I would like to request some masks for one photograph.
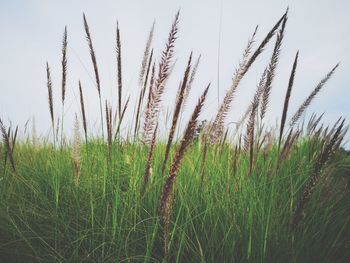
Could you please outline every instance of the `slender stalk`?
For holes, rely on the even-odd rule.
[[[158,122],[153,133],[152,141],[150,146],[149,149],[146,165],[145,171],[144,174],[144,178],[141,190],[141,196],[143,197],[145,193],[150,176],[151,178],[152,172],[152,167],[154,152],[155,147],[156,143],[156,139],[158,128]]]
[[[181,162],[188,147],[192,141],[197,124],[197,120],[203,106],[210,84],[209,84],[198,101],[198,102],[193,112],[182,139],[178,148],[176,152],[170,169],[169,174],[163,187],[160,201],[159,214],[164,226],[164,253],[166,258],[168,256],[169,246],[168,248],[169,240],[169,231],[170,219],[172,211],[173,201],[173,187],[176,177],[176,176],[181,164]]]
[[[13,137],[11,142],[11,135],[10,137],[11,132],[11,128],[10,126],[8,131],[7,133],[6,128],[1,119],[0,120],[0,128],[5,146],[6,151],[5,154],[5,164],[4,168],[6,168],[6,160],[8,157],[13,171],[15,174],[16,172],[16,166],[14,160],[13,154],[15,142],[16,140],[18,127],[17,126],[15,134]]]
[[[339,64],[340,63],[336,64],[326,76],[322,79],[311,93],[305,100],[295,113],[292,118],[290,122],[290,126],[293,127],[297,122],[303,114],[304,112],[311,103],[312,101],[319,92],[332,76],[339,65]]]
[[[52,127],[53,139],[54,147],[55,145],[55,132],[54,117],[53,102],[52,85],[51,75],[49,65],[47,61],[46,66],[47,80],[48,96],[49,108],[51,120]]]
[[[121,50],[121,46],[120,33],[119,24],[117,21],[116,38],[116,51],[117,67],[118,85],[118,106],[119,118],[121,118],[122,111],[121,106],[122,108],[122,75]]]
[[[62,97],[61,96],[62,102],[62,107],[61,126],[61,147],[63,146],[63,142],[64,118],[64,112],[65,98],[66,90],[67,70],[67,27],[65,26],[62,43],[62,59],[61,63],[62,67],[62,81],[61,85]]]
[[[143,86],[140,92],[137,108],[136,112],[136,116],[134,133],[134,137],[135,139],[139,130],[140,122],[140,115],[143,102],[146,91],[149,75],[150,69],[151,69],[153,54],[153,48],[150,55],[147,68],[145,78],[143,84]]]
[[[175,104],[175,108],[172,121],[172,125],[170,130],[168,139],[166,147],[165,155],[162,166],[162,173],[164,172],[167,161],[169,156],[170,148],[172,143],[176,128],[182,104],[184,98],[184,94],[186,89],[189,77],[190,69],[191,71],[192,52],[191,52],[184,75],[182,82],[178,91],[178,94],[176,98]]]
[[[299,52],[299,50],[296,54],[292,69],[289,80],[288,86],[285,97],[283,111],[282,110],[282,115],[280,127],[280,131],[278,145],[278,151],[280,150],[281,142],[285,125],[287,114],[289,102],[293,85],[294,81],[297,64],[298,60]]]
[[[260,112],[260,122],[262,122],[263,118],[264,118],[266,113],[272,86],[273,81],[279,58],[282,42],[284,36],[284,32],[287,20],[287,16],[285,16],[282,23],[280,30],[278,32],[274,48],[269,65],[267,70],[266,79],[262,94],[262,98]]]
[[[80,101],[81,111],[82,115],[83,125],[85,140],[86,146],[87,144],[87,122],[86,118],[85,107],[83,93],[81,83],[79,79],[79,87]]]
[[[87,22],[85,14],[83,14],[84,26],[86,34],[86,38],[88,43],[90,54],[94,70],[95,76],[96,85],[98,93],[99,99],[100,114],[101,122],[102,137],[104,141],[104,130],[103,113],[102,104],[101,91],[99,74],[98,69],[95,52],[93,46],[92,39],[90,33],[89,27]]]
[[[156,123],[158,119],[160,109],[160,105],[165,88],[166,81],[171,73],[171,64],[173,56],[175,42],[177,38],[179,18],[180,13],[178,11],[175,16],[166,44],[165,48],[162,53],[161,61],[159,64],[158,75],[156,81],[155,81],[153,97],[147,110],[145,113],[145,121],[143,131],[142,142],[149,144],[151,139],[152,132]]]

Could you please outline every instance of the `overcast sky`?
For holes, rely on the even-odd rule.
[[[350,120],[349,88],[350,58],[350,0],[284,1],[261,0],[247,1],[193,0],[171,1],[159,0],[137,1],[121,1],[63,0],[59,1],[19,0],[0,0],[0,117],[6,121],[10,120],[15,124],[23,125],[30,118],[35,117],[38,133],[46,134],[50,127],[47,96],[45,62],[51,63],[56,114],[60,115],[61,42],[64,26],[68,26],[68,76],[65,118],[67,131],[71,129],[74,113],[79,112],[78,87],[78,80],[81,79],[87,101],[88,115],[91,130],[97,127],[99,113],[97,92],[94,85],[93,72],[83,26],[83,11],[87,15],[101,77],[101,90],[104,99],[108,99],[115,107],[117,102],[115,51],[115,30],[118,19],[121,31],[124,92],[124,100],[131,94],[131,103],[127,113],[127,122],[131,122],[136,98],[138,94],[138,77],[143,51],[149,30],[154,20],[156,21],[154,41],[155,55],[159,61],[175,12],[181,9],[178,39],[175,48],[176,66],[166,88],[162,114],[174,105],[174,97],[189,54],[192,49],[195,56],[203,55],[199,70],[187,108],[188,115],[208,81],[213,84],[201,119],[211,119],[217,109],[217,89],[219,83],[219,93],[221,99],[230,85],[233,72],[239,61],[248,39],[257,24],[260,26],[257,36],[259,42],[289,6],[290,12],[276,77],[274,81],[267,119],[273,124],[281,114],[284,96],[295,53],[300,50],[300,57],[289,112],[290,117],[319,81],[337,62],[341,62],[339,69],[312,104],[308,112],[325,113],[325,121],[334,122],[340,115]],[[238,120],[251,101],[259,78],[271,55],[271,43],[240,85],[228,117],[228,122]],[[219,35],[221,27],[221,42],[219,55]]]

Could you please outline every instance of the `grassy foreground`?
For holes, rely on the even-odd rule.
[[[346,262],[350,257],[349,243],[350,225],[349,189],[344,174],[349,172],[350,158],[339,152],[328,165],[320,182],[305,210],[305,216],[297,228],[291,228],[290,223],[300,191],[307,181],[313,168],[313,157],[319,149],[310,141],[306,140],[295,145],[287,161],[283,162],[275,173],[276,150],[273,146],[264,156],[259,154],[254,172],[249,177],[249,161],[243,154],[235,160],[234,151],[228,144],[219,149],[209,148],[203,175],[200,168],[202,153],[201,142],[194,142],[185,158],[176,185],[168,258],[172,261],[187,262]],[[162,186],[165,178],[160,171],[164,153],[163,145],[156,146],[152,181],[142,199],[140,193],[147,152],[137,144],[113,145],[112,165],[106,166],[105,145],[97,141],[92,141],[83,147],[80,180],[76,183],[70,149],[56,150],[48,145],[36,146],[26,143],[17,145],[16,155],[17,173],[12,173],[9,166],[5,167],[2,157],[0,164],[1,171],[0,188],[0,257],[2,262],[70,262],[162,262],[162,228],[158,221],[157,211]]]

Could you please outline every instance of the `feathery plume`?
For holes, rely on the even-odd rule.
[[[282,25],[277,35],[277,37],[274,48],[268,68],[266,78],[265,85],[262,94],[262,99],[260,113],[260,119],[262,120],[264,117],[266,113],[267,107],[268,104],[271,91],[273,79],[274,79],[275,73],[279,58],[282,41],[284,36],[284,32],[287,20],[287,15],[286,15],[283,20]]]
[[[135,123],[134,136],[136,139],[136,134],[138,133],[139,127],[141,107],[142,107],[144,98],[146,91],[149,75],[150,69],[151,69],[153,54],[153,49],[152,49],[150,54],[147,68],[146,73],[145,79],[143,85],[143,86],[141,89],[138,102],[136,113],[136,118]]]
[[[175,133],[182,104],[184,97],[184,93],[186,89],[191,68],[192,55],[192,51],[189,57],[187,65],[182,82],[179,88],[175,103],[175,109],[173,114],[172,125],[170,130],[168,139],[166,147],[165,155],[162,166],[162,173],[164,172],[165,168],[169,155],[171,144],[173,140]]]
[[[280,131],[278,145],[278,149],[280,149],[281,143],[282,138],[286,120],[289,102],[294,81],[297,64],[298,60],[299,52],[299,50],[296,54],[292,69],[289,80],[288,86],[285,97],[283,109],[282,114],[281,122],[280,127]]]
[[[61,85],[62,97],[61,96],[62,104],[62,110],[61,121],[62,119],[61,126],[61,146],[63,142],[63,137],[64,111],[65,98],[66,90],[67,70],[67,27],[65,26],[62,43],[62,59],[61,63],[62,67],[62,81]],[[58,133],[59,132],[55,133],[58,134]]]
[[[94,70],[95,76],[96,85],[98,93],[99,98],[100,112],[101,122],[102,136],[104,139],[103,116],[102,103],[101,92],[100,81],[98,69],[95,52],[93,46],[92,39],[90,33],[89,27],[87,22],[85,14],[83,14],[84,26],[86,34],[86,39],[88,43],[90,54]]]
[[[155,78],[155,63],[153,63],[151,75],[148,92],[148,96],[147,100],[146,107],[144,114],[143,135],[142,133],[142,143],[147,143],[145,134],[145,130],[148,129],[148,125],[149,125],[147,121],[151,116],[151,113],[152,109],[151,109],[153,102],[155,94],[154,86]]]
[[[37,134],[35,121],[35,117],[33,115],[32,120],[32,134],[31,132],[32,140],[32,144],[34,148],[38,145],[38,139]]]
[[[86,34],[86,39],[88,43],[90,54],[94,70],[95,76],[96,85],[99,97],[100,95],[101,97],[100,81],[98,69],[95,52],[93,46],[92,39],[90,33],[89,27],[87,22],[85,14],[83,14],[84,26]]]
[[[12,153],[13,153],[15,148],[16,142],[18,131],[18,126],[17,124],[14,134],[12,131],[11,136],[11,141]]]
[[[209,84],[200,98],[193,112],[182,139],[173,159],[169,174],[163,187],[160,201],[159,214],[163,224],[164,228],[164,252],[166,257],[168,254],[168,245],[169,231],[170,219],[172,211],[173,197],[173,185],[182,160],[187,148],[192,141],[197,124],[197,120],[203,106],[210,84]]]
[[[252,174],[254,154],[254,144],[255,124],[255,120],[259,103],[261,92],[262,94],[263,86],[262,84],[264,81],[266,71],[264,71],[264,73],[261,79],[251,105],[251,110],[250,112],[246,130],[246,134],[244,138],[244,152],[248,152],[249,149],[249,175],[251,175]]]
[[[15,141],[14,137],[15,138],[17,136],[13,136],[13,138],[12,143],[11,140],[11,135],[10,137],[11,132],[11,128],[10,126],[7,132],[6,129],[6,128],[1,119],[0,120],[0,129],[2,134],[3,140],[5,147],[5,165],[6,167],[7,157],[10,161],[10,162],[13,172],[16,172],[16,166],[14,161],[13,152]],[[17,135],[17,127],[16,130],[15,134]]]
[[[116,131],[114,138],[114,140],[115,140],[120,131],[121,124],[125,114],[127,108],[129,103],[130,97],[131,96],[129,96],[122,110],[122,112],[119,120],[118,123]]]
[[[337,122],[333,127],[333,128],[327,135],[325,140],[321,151],[317,157],[314,166],[313,170],[311,174],[308,182],[305,186],[297,204],[291,223],[292,227],[296,227],[302,219],[304,215],[304,210],[311,197],[312,192],[313,192],[315,187],[318,182],[321,175],[321,170],[333,155],[336,149],[340,144],[343,138],[342,135],[345,120],[343,118],[339,126],[338,124],[341,118]]]
[[[74,175],[76,184],[80,183],[79,182],[80,174],[80,153],[81,149],[80,134],[79,122],[77,116],[77,114],[75,114],[75,118],[73,134],[73,140],[72,157],[74,168]]]
[[[289,154],[292,147],[299,137],[301,133],[302,132],[298,130],[296,131],[294,133],[292,128],[289,133],[282,149],[278,158],[277,170],[279,167],[279,165],[281,160],[285,160]]]
[[[109,159],[110,159],[110,151],[112,143],[112,110],[110,106],[108,104],[107,99],[105,102],[105,113],[106,119],[107,137],[107,147],[108,151],[107,151]]]
[[[318,84],[315,88],[295,113],[292,118],[290,122],[290,126],[293,127],[297,122],[300,118],[306,109],[311,103],[315,96],[319,93],[322,88],[332,76],[339,65],[339,62],[338,64],[332,68],[332,69]]]
[[[193,82],[195,78],[196,74],[198,70],[199,65],[201,57],[201,55],[200,54],[196,61],[191,72],[188,83],[185,90],[184,95],[182,106],[182,111],[184,111],[185,107],[190,91],[192,87]]]
[[[52,87],[52,83],[50,70],[48,62],[47,61],[46,66],[47,80],[48,96],[49,108],[51,120],[53,132],[53,138],[55,142],[55,132],[54,117],[53,102]]]
[[[153,38],[155,25],[155,22],[153,22],[151,29],[149,33],[145,48],[141,65],[141,68],[139,76],[139,86],[142,87],[144,83],[144,77],[146,73],[146,68],[148,68],[150,59],[149,60],[150,54],[151,46]],[[153,52],[153,50],[152,49],[151,56]],[[148,69],[147,70],[148,72]]]
[[[67,27],[65,26],[63,38],[62,43],[62,62],[61,60],[62,68],[62,82],[61,86],[62,90],[62,105],[64,105],[65,99],[66,88],[67,72],[67,33]]]
[[[117,21],[116,38],[116,51],[117,67],[118,85],[118,105],[119,119],[121,116],[121,107],[122,93],[122,73],[121,54],[121,48],[120,33],[119,24]]]
[[[213,122],[211,130],[210,141],[215,143],[222,137],[224,120],[231,106],[232,101],[236,90],[240,82],[249,69],[256,59],[262,52],[267,44],[273,36],[280,25],[287,15],[288,9],[287,12],[283,15],[266,36],[259,46],[249,59],[248,58],[251,52],[252,45],[255,41],[256,28],[252,36],[248,42],[247,48],[245,50],[242,61],[239,63],[239,67],[235,71],[233,79],[231,86],[227,92]]]
[[[220,139],[223,133],[223,129],[224,120],[231,106],[231,103],[233,99],[235,91],[244,75],[246,71],[245,68],[248,62],[248,58],[251,52],[252,47],[255,42],[255,38],[257,31],[258,27],[256,27],[253,34],[249,40],[244,52],[241,60],[238,67],[235,71],[231,86],[227,92],[221,105],[212,124],[211,129],[209,140],[213,143],[217,143]]]
[[[165,49],[163,50],[162,55],[161,61],[159,64],[158,75],[154,87],[154,95],[149,106],[148,112],[146,113],[143,132],[143,137],[142,141],[145,143],[150,143],[151,139],[152,132],[157,119],[160,108],[160,104],[165,87],[165,83],[168,78],[171,71],[171,62],[173,57],[175,40],[177,39],[178,26],[179,20],[179,10],[175,16],[168,38]]]
[[[246,110],[239,120],[234,124],[236,124],[235,133],[236,135],[238,132],[238,131],[244,123],[250,114],[252,109],[252,103],[250,103]]]
[[[85,138],[85,142],[87,145],[87,123],[86,118],[85,107],[83,93],[81,83],[79,79],[79,86],[80,102],[81,109],[83,124],[83,126]]]
[[[152,140],[150,145],[147,159],[145,171],[144,176],[143,184],[141,190],[141,196],[143,197],[145,193],[146,189],[149,179],[152,175],[152,167],[154,151],[156,143],[156,137],[158,129],[158,123],[157,123],[154,131],[153,134]]]
[[[312,135],[312,134],[315,130],[322,118],[324,114],[323,112],[319,117],[318,116],[316,120],[316,116],[318,115],[315,114],[314,113],[308,123],[307,128],[307,133],[308,135]]]
[[[249,115],[249,118],[247,124],[246,130],[246,134],[244,137],[244,151],[247,152],[253,144],[254,137],[255,121],[255,117],[256,117],[259,104],[262,93],[264,89],[268,70],[266,67],[261,77],[255,93],[254,96],[253,100],[249,107],[250,111],[246,113],[247,115],[243,120]]]

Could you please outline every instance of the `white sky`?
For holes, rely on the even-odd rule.
[[[115,27],[118,19],[121,31],[124,92],[124,101],[130,93],[131,103],[127,115],[127,122],[131,122],[135,103],[138,93],[138,77],[143,51],[149,30],[154,20],[156,21],[154,43],[156,59],[159,59],[175,13],[181,7],[179,38],[175,46],[176,67],[168,83],[163,105],[165,114],[167,107],[173,108],[175,94],[189,54],[192,49],[195,56],[202,53],[202,59],[199,70],[187,108],[189,114],[203,89],[209,81],[212,85],[202,118],[210,119],[214,115],[217,108],[217,96],[218,78],[217,73],[221,1],[208,0],[176,1],[153,0],[143,1],[102,1],[82,0],[76,1],[0,0],[0,117],[6,121],[10,120],[15,124],[23,125],[30,117],[35,116],[38,133],[46,134],[50,127],[47,97],[45,63],[49,61],[52,71],[56,116],[61,114],[60,101],[61,61],[61,43],[64,26],[68,26],[68,76],[66,101],[65,124],[67,131],[71,130],[73,115],[79,111],[78,88],[78,79],[82,81],[86,99],[87,113],[91,131],[98,129],[99,113],[97,93],[94,83],[93,72],[84,32],[82,15],[85,11],[89,24],[101,77],[101,90],[104,99],[108,99],[115,107],[117,101],[115,51]],[[248,39],[257,24],[259,24],[258,42],[264,37],[289,5],[290,11],[279,64],[272,91],[267,119],[272,123],[280,116],[290,71],[296,51],[300,50],[299,62],[289,110],[290,117],[319,81],[337,62],[341,62],[340,68],[313,103],[308,112],[326,112],[325,117],[326,122],[334,122],[340,115],[350,119],[349,93],[350,51],[350,0],[286,1],[261,0],[247,1],[236,1],[222,0],[221,42],[219,72],[221,98],[229,87],[234,69],[237,65]],[[239,88],[228,117],[228,122],[238,120],[249,104],[251,100],[261,73],[268,62],[271,53],[269,47],[245,77]]]

